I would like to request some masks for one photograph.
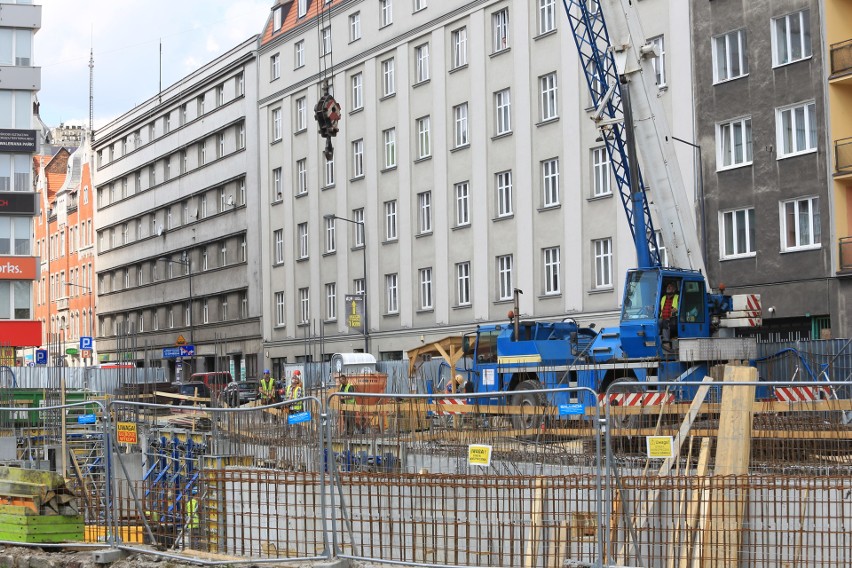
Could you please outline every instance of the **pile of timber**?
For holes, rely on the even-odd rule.
[[[82,541],[84,534],[84,523],[76,496],[66,487],[64,478],[55,472],[0,466],[0,540],[36,543],[53,543],[75,541]]]

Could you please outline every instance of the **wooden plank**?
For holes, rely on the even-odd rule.
[[[696,548],[696,542],[700,534],[699,530],[701,523],[699,517],[701,510],[701,505],[704,500],[706,477],[711,452],[712,438],[702,438],[699,454],[699,458],[691,489],[692,493],[687,506],[687,515],[685,520],[686,532],[678,564],[679,568],[688,568],[693,557],[693,552]]]
[[[524,556],[524,568],[535,568],[539,565],[538,558],[538,554],[541,543],[541,532],[543,512],[544,486],[544,480],[540,477],[535,478],[535,488],[533,500],[531,507],[529,536],[526,543],[526,548]]]

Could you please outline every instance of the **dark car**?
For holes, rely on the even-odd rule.
[[[245,403],[254,401],[258,398],[259,382],[256,380],[247,380],[238,382],[239,392],[239,400],[240,404],[245,404]]]
[[[175,385],[178,390],[178,394],[185,396],[204,398],[210,399],[210,389],[201,381],[191,381],[184,383],[179,383]],[[201,404],[201,401],[184,400],[180,400],[179,404],[187,406],[190,405]],[[207,403],[209,404],[209,399]]]

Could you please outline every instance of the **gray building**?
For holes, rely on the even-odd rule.
[[[256,36],[239,45],[97,131],[94,137],[95,164],[98,313],[97,348],[101,359],[168,367],[171,378],[198,371],[229,370],[237,376],[256,376],[260,346],[261,297],[258,216],[261,207],[257,191]]]

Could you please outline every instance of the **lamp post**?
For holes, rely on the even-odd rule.
[[[363,298],[364,320],[364,352],[369,354],[369,328],[367,292],[368,288],[367,263],[366,228],[364,221],[356,221],[348,218],[342,217],[332,214],[326,214],[323,219],[330,220],[339,220],[347,222],[361,228],[363,239],[363,273],[364,283]]]
[[[158,260],[168,263],[178,264],[186,267],[186,274],[188,275],[189,291],[189,322],[190,344],[193,345],[193,349],[195,349],[193,320],[193,303],[192,280],[191,260],[184,251],[181,261],[166,257],[160,257]],[[193,360],[195,356],[195,351],[193,351]]]
[[[93,322],[94,314],[93,299],[92,288],[84,285],[80,285],[75,283],[65,282],[65,286],[69,287],[73,287],[80,288],[86,291],[89,296],[89,315],[87,319],[87,335],[92,338],[93,334]],[[94,353],[94,349],[92,349],[93,355]]]

